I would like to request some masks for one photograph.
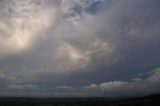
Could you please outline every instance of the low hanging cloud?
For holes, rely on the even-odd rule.
[[[75,88],[68,86],[64,85],[62,86],[58,86],[55,88],[59,89],[68,90],[73,90]]]
[[[13,85],[8,85],[8,89],[14,89],[19,90],[30,89],[34,89],[38,86],[31,84],[21,85],[15,84]]]
[[[119,95],[119,93],[124,95],[128,94],[132,94],[132,96],[135,92],[135,95],[138,93],[150,94],[155,93],[160,93],[160,68],[156,68],[158,69],[155,69],[148,73],[148,77],[144,78],[139,77],[132,79],[132,81],[131,82],[121,81],[111,81],[98,84],[91,84],[88,86],[84,87],[85,90],[90,91],[98,92],[102,92],[109,95],[111,94],[115,95]]]

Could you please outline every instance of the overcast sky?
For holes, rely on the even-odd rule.
[[[0,96],[36,96],[59,97],[77,97],[100,96],[114,96],[145,95],[155,93],[160,93],[160,0],[0,0]]]

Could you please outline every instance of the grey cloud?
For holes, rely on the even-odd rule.
[[[85,29],[86,27],[83,28],[83,26],[88,25],[84,23],[86,22],[94,17],[95,16],[89,16],[85,13],[84,12],[84,16],[80,15],[70,17],[69,19],[63,18],[59,20],[63,22],[60,22],[56,29],[57,30],[51,31],[54,27],[52,26],[48,28],[47,33],[45,30],[46,36],[45,35],[44,38],[40,36],[40,38],[36,37],[36,40],[39,40],[37,44],[33,45],[32,49],[20,54],[9,57],[9,59],[6,59],[6,66],[8,63],[8,61],[17,61],[15,62],[14,62],[12,66],[8,67],[5,67],[5,62],[2,63],[6,70],[11,70],[9,69],[16,70],[17,72],[17,67],[24,67],[22,66],[28,67],[29,70],[37,70],[41,69],[42,66],[44,70],[49,70],[55,72],[68,72],[68,70],[78,70],[86,66],[90,61],[91,55],[97,54],[98,55],[104,55],[105,53],[102,52],[107,52],[106,54],[110,54],[112,53],[112,49],[110,45],[98,38],[92,37],[91,36],[93,33]],[[74,40],[78,41],[82,38],[80,37],[84,37],[84,40],[83,38],[81,43],[80,41],[78,45]],[[74,20],[67,22],[66,21],[70,20],[70,18]],[[81,33],[84,29],[85,33]],[[69,29],[65,28],[67,27],[71,27]],[[44,1],[40,4],[43,5]],[[46,16],[48,19],[48,14]],[[46,20],[50,21],[51,20],[45,19]],[[57,17],[59,17],[58,14]],[[34,57],[34,59],[31,58]],[[60,66],[63,65],[63,67]],[[40,9],[41,11],[41,6]],[[78,19],[76,18],[79,17]],[[89,19],[86,18],[88,17]],[[92,40],[89,39],[94,39]],[[23,69],[18,69],[21,70]],[[30,72],[32,71],[27,71]],[[13,60],[12,59],[13,56]]]
[[[39,31],[43,31],[44,30],[48,27],[50,26],[50,22],[55,18],[50,19],[54,13],[55,9],[54,10],[50,8],[43,8],[43,6],[36,2],[37,3],[29,1],[31,0],[26,1],[22,1],[17,0],[13,1],[3,1],[1,5],[4,5],[1,10],[1,22],[0,20],[1,26],[0,24],[1,32],[1,36],[0,40],[1,46],[1,54],[4,58],[5,55],[11,54],[9,55],[16,54],[25,50],[30,47],[35,40],[33,41],[31,40],[35,39],[36,35],[38,35]]]
[[[117,95],[121,94],[122,96],[122,94],[127,95],[125,94],[132,95],[130,94],[138,95],[139,93],[141,94],[145,94],[145,93],[147,94],[158,93],[160,92],[159,88],[160,90],[160,68],[156,68],[158,69],[155,69],[148,73],[148,77],[144,78],[139,77],[132,79],[132,82],[120,81],[114,81],[106,82],[98,84],[91,84],[88,86],[87,86],[83,88],[89,91],[104,92],[106,96],[107,95],[113,94],[114,96]]]
[[[58,86],[55,88],[59,89],[68,90],[73,90],[75,88],[68,86],[64,85],[62,86]]]
[[[8,89],[16,89],[20,90],[29,89],[33,89],[37,87],[37,86],[32,84],[29,84],[25,85],[8,85]]]
[[[108,82],[101,84],[93,84],[87,87],[90,88],[94,88],[93,92],[101,88],[101,90],[110,89],[109,86],[114,86],[115,91],[118,87],[120,89],[126,86],[138,86],[139,81],[137,79],[130,84],[129,80],[135,77],[137,74],[142,73],[146,74],[152,69],[159,67],[160,58],[159,42],[160,38],[159,34],[160,30],[159,28],[160,24],[159,18],[160,18],[159,12],[160,10],[159,6],[160,2],[157,0],[133,0],[135,1],[127,0],[81,0],[34,0],[36,1],[29,0],[23,1],[17,0],[13,1],[5,0],[0,2],[0,68],[5,71],[0,72],[0,79],[4,80],[11,85],[14,84],[25,85],[29,83],[34,83],[40,85],[46,84],[46,89],[52,89],[59,85],[73,85],[73,88],[88,84],[92,82],[99,83],[104,81]],[[146,82],[151,83],[150,79],[157,80],[153,78],[145,79]],[[96,2],[102,2],[102,5],[97,5]],[[37,89],[41,90],[38,85]],[[144,83],[144,79],[140,80]],[[154,86],[158,85],[158,81]],[[88,1],[88,5],[86,1]]]
[[[120,90],[118,89],[123,88],[125,89],[125,86],[129,83],[121,81],[120,81],[113,81],[115,82],[111,82],[101,83],[99,86],[102,91],[107,91],[105,90],[110,91],[114,90],[112,91],[116,90]]]

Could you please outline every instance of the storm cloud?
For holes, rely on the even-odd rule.
[[[159,88],[160,82],[158,81],[159,77],[160,57],[160,51],[159,47],[160,43],[160,13],[159,15],[160,7],[160,0],[79,0],[1,0],[0,3],[0,95],[23,95],[36,96],[36,95],[47,96],[109,96],[112,91],[116,95],[129,94],[143,94],[159,92]],[[149,91],[143,92],[146,88],[152,86],[153,88]]]

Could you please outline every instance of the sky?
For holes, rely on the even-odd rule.
[[[101,97],[142,95],[146,95],[156,93],[160,93],[160,30],[160,0],[0,0],[0,96],[21,96],[56,97]]]

